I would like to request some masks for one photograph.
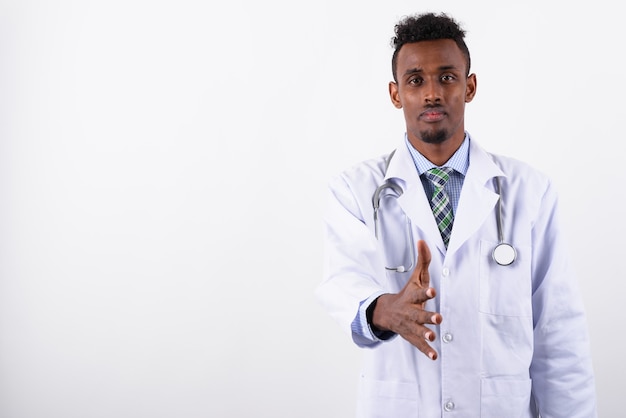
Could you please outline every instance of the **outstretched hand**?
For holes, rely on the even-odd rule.
[[[392,331],[401,336],[434,361],[437,357],[437,353],[428,342],[434,341],[436,337],[435,333],[423,324],[440,324],[443,318],[439,313],[426,311],[425,306],[426,301],[435,297],[436,293],[435,289],[430,287],[430,278],[428,270],[431,259],[431,253],[425,241],[421,240],[417,243],[418,258],[416,266],[404,288],[398,294],[384,294],[379,297],[373,311],[372,318],[373,325],[382,330]]]

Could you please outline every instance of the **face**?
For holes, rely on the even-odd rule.
[[[464,55],[454,41],[450,39],[441,40],[423,41],[403,45],[398,53],[396,65],[397,73],[397,82],[390,82],[390,94],[392,102],[398,109],[403,109],[409,141],[421,152],[429,146],[424,144],[446,145],[454,152],[464,139],[464,116],[465,104],[473,99],[476,89],[476,79],[474,74],[467,76],[467,62]]]

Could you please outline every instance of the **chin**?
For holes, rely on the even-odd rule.
[[[430,144],[440,144],[447,140],[449,137],[448,133],[444,130],[439,130],[435,131],[424,131],[420,133],[421,135],[420,137],[423,142]]]

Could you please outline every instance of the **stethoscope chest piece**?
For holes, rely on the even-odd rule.
[[[492,253],[492,257],[494,261],[498,264],[502,266],[506,266],[510,265],[515,261],[517,256],[516,251],[513,246],[507,243],[500,242],[494,249]]]

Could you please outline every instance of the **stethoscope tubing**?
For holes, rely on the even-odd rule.
[[[514,247],[510,244],[504,241],[504,237],[502,223],[502,202],[503,198],[500,177],[495,176],[495,181],[497,190],[498,198],[496,213],[496,217],[498,237],[498,243],[492,252],[492,259],[498,264],[502,266],[507,266],[512,264],[517,259],[517,253]]]
[[[388,181],[377,187],[372,197],[374,212],[374,219],[375,237],[379,240],[380,228],[379,212],[381,205],[381,193],[388,188],[392,189],[396,194],[395,199],[399,198],[403,193],[403,189],[398,184]],[[408,267],[402,265],[395,267],[384,267],[388,270],[395,271],[401,273],[412,271],[417,259],[415,244],[410,221],[406,216],[406,224],[405,232],[406,238],[409,243],[409,247],[411,262]]]
[[[498,197],[496,212],[496,219],[498,239],[498,243],[492,252],[492,258],[498,265],[505,266],[511,265],[517,259],[517,252],[513,246],[509,243],[504,241],[504,237],[502,217],[502,191],[500,177],[494,177],[495,186]],[[402,187],[396,183],[387,180],[376,188],[372,198],[372,202],[374,211],[374,218],[375,238],[381,239],[382,232],[380,223],[381,195],[384,190],[388,188],[394,191],[396,200],[404,193]],[[395,267],[384,267],[388,270],[395,271],[400,273],[411,272],[417,260],[414,238],[410,221],[407,216],[406,223],[406,230],[407,240],[410,246],[411,260],[410,266],[406,267],[402,265]],[[388,158],[387,163],[387,167],[392,154]]]

